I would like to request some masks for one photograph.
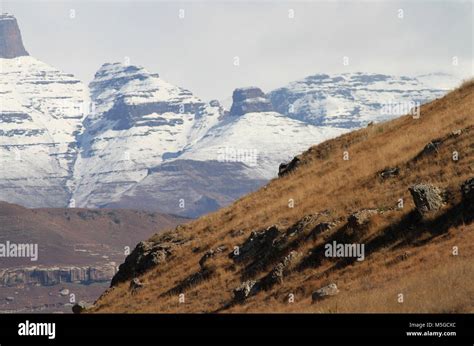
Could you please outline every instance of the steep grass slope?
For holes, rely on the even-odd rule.
[[[402,312],[474,312],[474,231],[472,201],[461,194],[461,186],[474,175],[474,84],[471,80],[444,97],[422,106],[420,118],[416,119],[409,115],[346,134],[313,147],[301,155],[297,168],[254,193],[245,196],[228,207],[154,237],[138,246],[122,267],[111,288],[96,302],[91,312]],[[442,189],[443,207],[420,217],[408,188],[419,183],[431,184]],[[335,242],[346,244],[364,244],[366,257],[361,261],[351,258],[333,258],[325,256],[325,244]],[[339,294],[312,302],[312,293],[331,282],[337,285]],[[140,280],[139,288],[129,282],[135,276]],[[233,293],[242,283],[246,283],[247,288]]]

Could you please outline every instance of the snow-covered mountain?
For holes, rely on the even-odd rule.
[[[188,149],[184,151],[180,158],[202,161],[237,162],[245,163],[248,175],[260,179],[273,179],[277,172],[277,168],[280,163],[289,159],[296,154],[313,145],[346,132],[343,128],[324,126],[315,126],[273,111],[269,101],[260,89],[253,87],[255,97],[250,97],[245,99],[246,106],[242,112],[231,111],[230,116],[224,118],[220,123],[209,130],[206,136]],[[237,89],[234,93],[234,102],[232,107],[234,111],[242,101],[240,94],[241,89]]]
[[[335,128],[313,126],[272,111],[269,101],[260,89],[253,87],[242,89],[237,89],[234,94],[234,110],[215,125],[199,140],[186,146],[178,156],[169,159],[149,170],[147,176],[124,193],[108,207],[120,206],[146,208],[156,203],[165,212],[190,216],[197,216],[227,204],[244,194],[257,188],[276,176],[278,165],[314,144],[341,134],[348,130]]]
[[[0,200],[17,203],[30,207],[64,207],[70,197],[74,164],[78,153],[77,136],[81,133],[89,99],[88,88],[77,79],[28,55],[24,47],[16,19],[9,14],[0,14]]]
[[[270,92],[269,96],[275,110],[292,118],[316,125],[323,125],[347,128],[354,128],[362,126],[372,121],[378,122],[391,119],[407,113],[411,108],[443,95],[458,84],[459,80],[450,75],[444,74],[433,74],[416,77],[398,76],[370,73],[359,73],[347,73],[331,76],[327,74],[318,74],[293,82],[286,86]]]
[[[117,64],[105,64],[99,69],[90,85],[91,97],[96,109],[84,120],[85,130],[79,141],[81,152],[77,159],[74,172],[75,187],[71,202],[76,205],[92,207],[99,207],[117,201],[123,193],[145,178],[151,169],[166,160],[178,156],[185,146],[197,141],[216,123],[223,110],[217,103],[207,104],[188,91],[162,80],[157,74],[152,74],[142,68]]]
[[[84,109],[88,101],[88,88],[71,75],[62,72],[30,56],[19,56],[11,59],[0,59],[1,76],[0,81],[0,200],[21,204],[30,207],[64,207],[71,194],[70,184],[78,148],[76,137],[82,130],[82,122],[85,115]]]
[[[438,74],[426,75],[415,78],[366,73],[341,74],[337,76],[315,75],[266,94],[257,87],[239,88],[234,91],[230,111],[225,110],[217,101],[205,102],[188,90],[174,85],[141,67],[116,63],[102,65],[88,87],[75,78],[31,57],[24,48],[16,21],[11,15],[0,15],[0,200],[32,207],[121,207],[157,210],[180,215],[195,216],[214,210],[261,186],[277,175],[278,165],[311,146],[372,121],[381,121],[406,113],[406,105],[421,103],[440,96],[454,83],[451,76]],[[390,108],[384,106],[393,104],[402,106]]]

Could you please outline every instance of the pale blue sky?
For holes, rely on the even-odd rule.
[[[471,1],[209,1],[58,1],[1,0],[2,11],[14,14],[18,19],[25,46],[31,55],[79,78],[88,84],[101,64],[108,62],[123,61],[128,56],[132,64],[140,65],[173,83],[189,89],[204,99],[224,99],[230,96],[235,87],[258,85],[266,92],[296,79],[317,73],[340,73],[348,71],[361,71],[412,75],[442,71],[465,77],[473,74],[473,7]],[[459,66],[452,66],[452,56],[458,56]],[[240,67],[233,66],[235,56],[240,57]],[[349,56],[349,66],[343,66],[343,56]],[[179,9],[185,9],[185,18],[179,19]],[[400,8],[404,10],[404,19],[398,18]],[[294,19],[289,18],[290,9],[294,9]],[[75,18],[70,18],[70,10],[75,10]]]

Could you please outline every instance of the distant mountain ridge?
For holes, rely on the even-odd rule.
[[[275,110],[292,118],[316,125],[323,125],[347,128],[361,127],[372,121],[378,122],[388,120],[407,113],[393,114],[384,114],[383,110],[384,104],[392,102],[403,104],[422,104],[428,100],[441,97],[451,88],[456,87],[459,81],[449,75],[438,74],[424,75],[419,77],[397,76],[373,73],[367,73],[355,72],[332,76],[325,74],[318,74],[293,82],[282,88],[277,89],[269,93],[272,104]]]

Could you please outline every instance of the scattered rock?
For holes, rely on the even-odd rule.
[[[321,214],[317,213],[316,214],[312,214],[306,215],[296,223],[290,227],[288,229],[286,232],[286,236],[291,238],[300,234],[305,231],[308,227],[314,224]]]
[[[9,296],[4,299],[8,302],[11,302],[15,300],[15,298],[10,296]]]
[[[282,284],[283,280],[285,274],[289,269],[297,260],[300,254],[296,251],[291,251],[288,255],[284,257],[282,261],[277,264],[267,276],[262,279],[262,285],[268,288],[276,284]]]
[[[137,278],[133,278],[135,279],[131,280],[129,288],[132,294],[138,293],[136,292],[145,286],[144,285],[138,278]]]
[[[278,176],[281,177],[291,172],[299,166],[301,162],[299,158],[298,157],[294,157],[289,163],[284,163],[280,164],[279,169]]]
[[[438,150],[443,142],[443,139],[439,138],[440,139],[435,139],[430,142],[427,144],[425,146],[421,152],[415,157],[415,160],[417,160],[425,156],[433,154],[438,152]]]
[[[204,268],[205,266],[205,262],[210,258],[214,256],[215,254],[214,250],[211,249],[204,254],[199,261],[199,264],[201,268]]]
[[[368,223],[373,215],[378,214],[378,210],[376,209],[364,209],[351,214],[348,218],[348,223],[351,228],[355,229],[360,228]]]
[[[239,288],[234,289],[233,293],[234,295],[234,300],[237,301],[241,302],[245,300],[248,297],[255,292],[256,288],[256,281],[254,280],[249,280],[244,282],[238,287]]]
[[[240,261],[266,253],[271,252],[276,238],[281,235],[281,234],[277,226],[273,225],[262,231],[252,231],[250,235],[244,243],[240,246],[238,250],[238,255],[233,250],[229,256],[236,261]]]
[[[371,120],[367,125],[367,127],[372,127],[374,124],[373,120],[372,122]]]
[[[91,307],[92,307],[92,305],[84,301],[80,301],[80,302],[75,304],[72,308],[73,313],[75,314],[79,314],[83,312]]]
[[[436,211],[440,209],[443,205],[443,201],[442,190],[432,185],[428,184],[417,184],[409,188],[411,194],[417,210],[422,216],[430,212]]]
[[[319,289],[312,293],[312,299],[313,303],[324,299],[331,296],[338,295],[339,291],[336,284],[332,283],[328,285]]]
[[[307,237],[314,240],[316,237],[322,233],[327,231],[331,229],[336,226],[336,223],[334,222],[323,222],[316,225],[316,226],[310,233]]]
[[[227,250],[227,247],[223,246],[218,246],[215,250],[211,249],[206,252],[201,258],[199,261],[199,266],[200,264],[201,269],[207,269],[206,262],[208,262],[209,259],[213,258],[218,254],[222,253]]]
[[[69,289],[63,288],[63,289],[59,291],[61,292],[59,292],[61,296],[68,296],[70,292]]]
[[[393,167],[395,168],[387,168],[379,172],[378,174],[381,179],[385,179],[393,177],[398,176],[400,171],[398,167]]]
[[[462,129],[460,129],[452,131],[451,136],[454,137],[460,136],[462,133],[463,132]]]
[[[172,252],[172,245],[168,243],[157,243],[146,241],[141,241],[127,258],[126,258],[124,263],[120,265],[119,270],[112,280],[111,286],[114,286],[121,282],[126,281],[141,274],[159,264],[165,262]]]

